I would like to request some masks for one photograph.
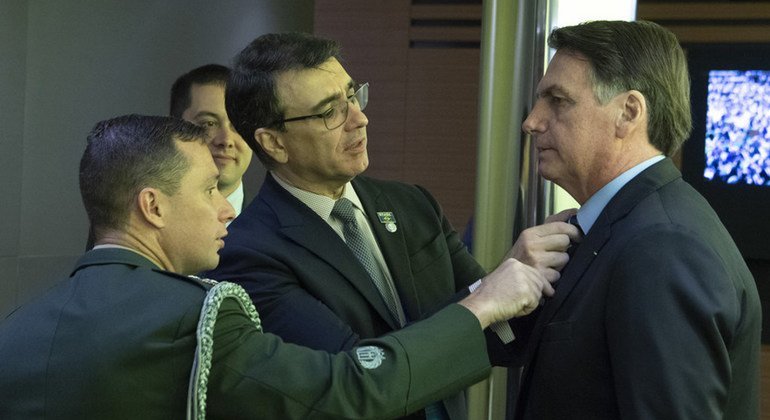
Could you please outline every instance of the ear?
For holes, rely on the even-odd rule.
[[[288,152],[284,145],[285,138],[282,133],[276,130],[268,128],[258,128],[254,134],[255,141],[259,144],[263,151],[269,155],[274,160],[279,163],[286,163],[288,160]]]
[[[137,205],[139,213],[144,220],[151,225],[157,228],[162,228],[167,224],[165,219],[167,207],[167,200],[165,200],[165,196],[157,189],[148,187],[141,190],[137,197]]]
[[[646,102],[644,96],[638,90],[631,90],[620,96],[622,103],[620,112],[616,122],[616,137],[621,138],[625,138],[640,127],[646,128],[647,115]]]

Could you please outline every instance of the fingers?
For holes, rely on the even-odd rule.
[[[542,293],[542,295],[549,297],[551,297],[555,294],[555,290],[553,286],[551,281],[548,281],[543,284]],[[555,280],[554,281],[558,280],[558,278]],[[558,271],[557,274],[558,276]]]
[[[579,243],[583,240],[583,235],[577,227],[572,225],[568,225],[573,228],[567,234],[567,235],[572,243]]]
[[[531,227],[522,232],[522,234],[529,231],[532,234],[542,237],[547,237],[553,235],[557,235],[561,234],[566,235],[573,231],[577,231],[576,227],[568,223],[561,221],[553,221],[555,222],[544,223],[544,224]]]
[[[516,269],[516,274],[518,274],[520,279],[520,283],[524,285],[525,291],[521,298],[521,309],[512,316],[521,316],[529,313],[537,307],[543,295],[552,296],[554,291],[550,281],[556,281],[560,275],[556,270],[540,270],[515,260],[510,260]]]
[[[534,270],[529,273],[530,275],[523,280],[528,290],[526,297],[522,299],[520,309],[512,315],[515,317],[520,317],[528,314],[535,310],[539,305],[543,295],[552,295],[554,291],[549,281],[542,277],[538,271]]]
[[[515,259],[506,259],[499,266],[483,279],[480,287],[459,303],[469,308],[478,318],[483,328],[493,322],[504,320],[529,314],[538,307],[542,297],[552,297],[555,291],[551,283],[557,281],[560,276],[559,271],[552,268],[536,268],[525,264]],[[563,258],[560,253],[555,253],[557,261]]]
[[[560,269],[567,262],[566,251],[573,237],[579,240],[580,234],[577,228],[567,223],[555,222],[526,229],[521,234],[506,257],[516,259],[526,264],[536,267],[548,267]]]
[[[543,252],[539,257],[537,263],[533,266],[539,270],[550,269],[554,269],[558,271],[562,270],[569,260],[569,257],[566,251],[559,251]]]
[[[559,212],[555,214],[548,216],[545,220],[546,224],[557,221],[562,222],[567,222],[570,216],[577,213],[577,208],[569,208],[571,209],[566,209]]]
[[[548,284],[552,284],[559,280],[561,276],[560,271],[556,270],[552,268],[541,268],[543,269],[538,269],[540,273],[546,280]],[[546,296],[551,296],[550,294]]]

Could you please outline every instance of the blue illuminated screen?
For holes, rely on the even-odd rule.
[[[770,71],[754,70],[745,71],[729,70],[710,70],[708,80],[707,114],[705,146],[706,163],[703,174],[704,178],[710,181],[719,181],[730,184],[770,186]]]

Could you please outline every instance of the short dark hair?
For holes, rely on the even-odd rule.
[[[597,99],[603,104],[619,93],[628,90],[637,90],[644,95],[648,110],[648,131],[650,143],[667,156],[673,155],[688,137],[692,127],[690,104],[690,83],[685,55],[675,35],[670,31],[653,22],[643,21],[630,22],[622,21],[593,21],[554,30],[549,37],[548,44],[553,48],[577,52],[586,57],[591,65],[594,89]]]
[[[305,33],[292,32],[288,33],[269,34],[258,37],[253,41],[235,57],[230,79],[227,84],[225,99],[227,113],[236,130],[253,150],[264,165],[269,168],[275,166],[272,158],[264,152],[254,138],[255,131],[259,128],[274,127],[280,130],[285,130],[285,126],[281,121],[285,118],[283,105],[278,100],[275,80],[277,75],[286,71],[316,68],[331,58],[340,59],[340,47],[335,41],[324,39]]]
[[[183,113],[191,105],[191,89],[194,84],[202,85],[215,84],[225,86],[230,75],[230,69],[225,66],[217,64],[208,64],[196,68],[184,74],[177,79],[172,86],[170,93],[170,98],[169,115],[174,117],[181,118]]]
[[[181,179],[189,168],[189,162],[176,146],[175,141],[189,142],[198,141],[205,144],[206,133],[205,129],[177,118],[156,116],[125,115],[97,123],[87,137],[87,144],[80,162],[79,180],[82,199],[96,239],[100,238],[106,229],[120,229],[124,227],[136,196],[143,188],[154,187],[169,195],[175,194],[180,186]]]

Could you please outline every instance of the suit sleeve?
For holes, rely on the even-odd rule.
[[[454,278],[454,285],[456,292],[447,302],[457,302],[467,296],[469,291],[468,287],[486,275],[485,271],[472,256],[458,234],[443,213],[439,204],[428,191],[421,187],[417,186],[430,204],[441,222],[442,233],[445,239],[447,248],[449,252]],[[488,353],[493,365],[500,366],[514,366],[521,363],[522,349],[525,343],[521,340],[506,344],[501,339],[495,332],[488,328],[485,332],[487,343]]]
[[[445,239],[447,247],[449,251],[454,277],[455,291],[461,291],[486,275],[485,271],[472,256],[458,234],[444,214],[439,204],[428,191],[421,187],[417,186],[433,208],[437,216],[441,222],[442,233]]]
[[[721,419],[731,380],[729,350],[731,346],[731,331],[735,331],[740,318],[740,302],[723,262],[704,240],[675,226],[668,226],[651,229],[628,241],[615,263],[607,299],[607,338],[621,418],[640,418]]]
[[[301,344],[314,349],[335,352],[351,349],[361,338],[326,305],[307,291],[297,277],[296,270],[303,269],[300,265],[289,267],[286,263],[250,247],[235,245],[228,249],[213,276],[219,281],[231,281],[239,284],[248,292],[254,303],[262,315],[263,323],[268,326],[270,331],[280,336],[284,341]]]
[[[215,329],[213,362],[209,379],[207,413],[216,418],[352,419],[357,418],[392,418],[405,415],[443,397],[457,392],[488,374],[489,364],[476,318],[460,305],[451,305],[429,319],[378,339],[363,340],[356,348],[348,352],[331,354],[282,342],[277,336],[260,333],[230,298],[223,302]]]

